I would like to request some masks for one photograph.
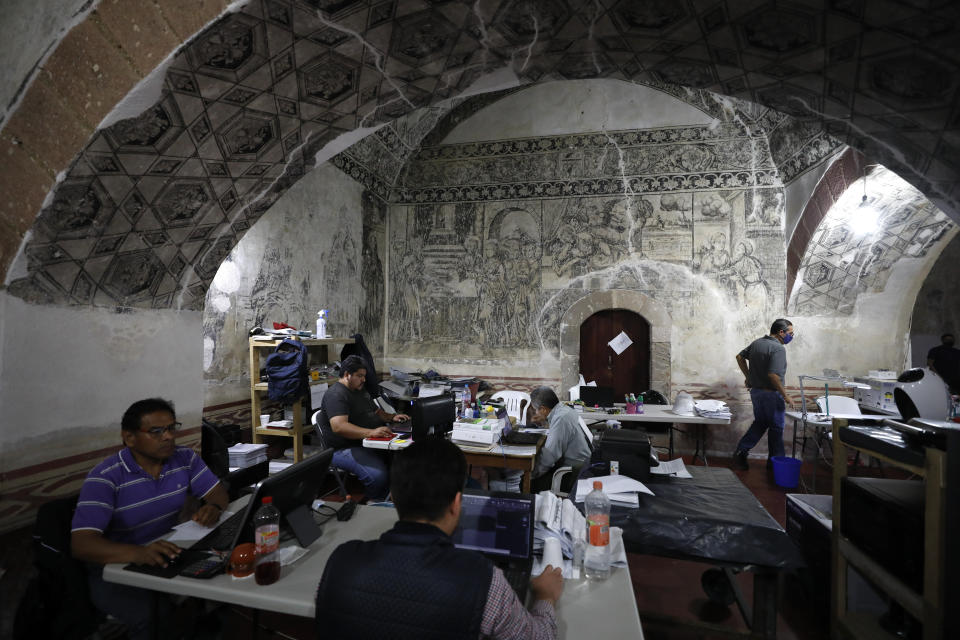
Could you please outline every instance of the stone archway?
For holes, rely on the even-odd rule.
[[[572,304],[563,315],[560,324],[560,353],[561,389],[567,389],[577,383],[579,371],[580,325],[592,314],[605,309],[626,309],[639,314],[649,322],[651,339],[650,352],[650,387],[664,394],[667,398],[671,398],[671,341],[672,319],[664,307],[651,297],[632,290],[614,289],[589,293]]]

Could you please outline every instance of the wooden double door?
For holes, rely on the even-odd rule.
[[[650,388],[650,327],[648,322],[637,313],[623,309],[610,309],[597,312],[585,320],[580,326],[580,370],[586,382],[595,381],[598,386],[613,387],[615,401],[622,402],[625,395],[631,393],[638,394]],[[623,331],[633,343],[618,355],[608,343]]]

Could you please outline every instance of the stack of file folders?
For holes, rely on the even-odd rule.
[[[229,459],[229,466],[232,468],[239,468],[251,466],[259,463],[267,459],[267,444],[254,444],[240,443],[233,446],[228,449]]]
[[[698,415],[707,418],[730,419],[732,414],[724,401],[716,400],[699,400],[695,402],[695,408]]]

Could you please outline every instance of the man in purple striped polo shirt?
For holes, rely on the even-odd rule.
[[[188,493],[205,502],[192,516],[193,520],[205,526],[214,525],[229,502],[227,491],[196,453],[188,448],[175,446],[176,431],[179,426],[172,403],[154,397],[136,402],[123,415],[120,432],[125,447],[96,466],[83,482],[72,526],[72,553],[75,558],[89,563],[88,580],[92,602],[100,609],[126,623],[130,638],[149,638],[153,636],[154,595],[150,591],[104,582],[102,578],[102,566],[107,563],[133,563],[164,566],[180,553],[180,547],[158,538],[177,524]],[[162,610],[169,606],[162,603],[157,624],[169,619]]]

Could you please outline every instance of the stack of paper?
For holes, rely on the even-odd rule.
[[[451,437],[453,441],[485,445],[490,445],[499,441],[502,428],[499,419],[476,418],[472,419],[460,419],[454,422]]]
[[[544,541],[549,538],[557,538],[560,543],[560,548],[564,557],[573,558],[576,541],[585,539],[586,525],[584,516],[569,499],[560,499],[550,491],[546,490],[539,493],[536,498],[536,509],[534,535],[534,550],[539,551],[543,549]]]
[[[228,448],[229,462],[229,467],[246,467],[254,465],[267,459],[267,444],[252,444],[240,443]]]
[[[293,427],[293,419],[281,419],[279,420],[274,420],[269,422],[264,426],[268,428],[289,429]]]
[[[595,477],[578,480],[576,495],[576,502],[583,502],[586,495],[592,491],[594,481],[601,481],[603,485],[603,490],[610,500],[612,505],[636,507],[639,505],[638,493],[656,495],[642,483],[632,478],[622,475],[607,475],[609,476]]]
[[[728,407],[725,402],[718,400],[699,400],[695,402],[695,410],[701,417],[711,418],[730,419],[732,415]]]

